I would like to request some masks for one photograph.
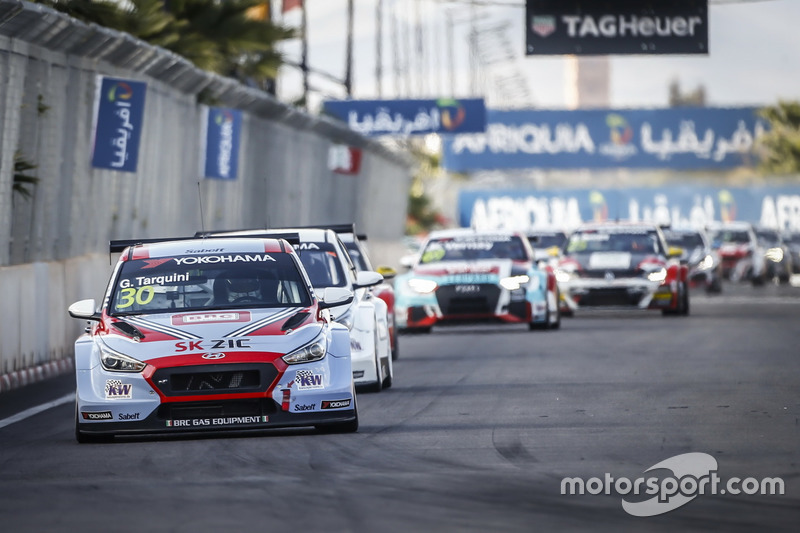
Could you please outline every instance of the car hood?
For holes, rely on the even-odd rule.
[[[650,254],[626,252],[593,252],[589,253],[578,253],[569,255],[569,259],[576,262],[580,265],[580,269],[585,273],[601,273],[612,272],[616,275],[638,275],[641,271],[640,265],[647,263],[663,266],[664,262],[654,255]]]
[[[288,353],[312,341],[321,332],[322,324],[316,320],[313,308],[290,308],[231,310],[138,315],[119,317],[106,317],[100,328],[99,337],[106,347],[132,356],[142,361],[170,356],[176,356],[200,353],[225,353],[226,362],[235,362],[237,357],[256,352]]]

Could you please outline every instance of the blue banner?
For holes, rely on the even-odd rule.
[[[234,109],[220,108],[209,108],[207,112],[205,144],[205,155],[204,176],[211,178],[232,180],[237,178],[238,162],[242,116],[240,111]]]
[[[367,100],[325,101],[323,105],[324,112],[346,122],[351,129],[367,136],[390,135],[411,135],[435,133],[465,133],[486,131],[486,109],[483,99],[438,99],[436,100]]]
[[[97,102],[97,110],[92,167],[131,172],[136,172],[137,167],[139,143],[142,127],[146,88],[146,83],[122,79],[102,77]]]
[[[690,184],[676,185],[651,188],[528,190],[524,189],[490,190],[461,190],[458,201],[458,217],[461,226],[483,229],[504,229],[525,230],[539,228],[558,228],[570,230],[585,222],[600,222],[612,220],[645,221],[683,226],[703,226],[712,222],[746,221],[772,228],[800,233],[800,185],[744,187],[718,187]]]
[[[756,161],[752,151],[756,138],[766,130],[768,123],[757,116],[757,108],[686,108],[641,110],[597,110],[551,111],[521,110],[505,111],[487,110],[488,123],[486,133],[448,136],[444,139],[443,164],[449,171],[462,172],[493,169],[545,168],[558,169],[583,168],[591,169],[618,168],[719,169],[753,165]]]

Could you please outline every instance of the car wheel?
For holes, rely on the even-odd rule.
[[[432,328],[429,326],[427,327],[418,327],[406,328],[400,331],[404,334],[429,334]]]
[[[688,287],[684,282],[684,288],[681,308],[679,314],[683,316],[688,316],[690,313],[690,300]]]
[[[556,303],[557,301],[556,310],[557,317],[555,321],[555,322],[550,325],[551,330],[552,329],[560,329],[561,321],[561,314],[560,307],[558,303],[559,301],[560,303],[560,295],[557,291],[556,298]]]
[[[391,351],[391,356],[392,360],[397,360],[399,356],[399,337],[397,329],[395,328],[395,332],[393,337],[393,341]]]
[[[386,359],[387,363],[387,374],[384,379],[382,384],[384,389],[387,389],[391,387],[393,382],[393,366],[392,362],[393,358],[391,354],[391,343],[387,338],[387,351],[390,355]]]
[[[331,424],[319,425],[315,426],[316,430],[322,433],[354,433],[358,431],[359,425],[358,409],[356,396],[354,393],[353,398],[354,409],[355,415],[354,419],[349,421]]]

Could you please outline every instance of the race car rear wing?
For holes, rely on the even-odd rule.
[[[293,246],[300,243],[299,235],[295,233],[270,234],[234,235],[212,232],[197,232],[193,237],[184,237],[139,239],[111,240],[109,244],[109,249],[110,253],[119,253],[123,251],[127,248],[139,245],[176,241],[188,241],[223,238],[258,238],[283,239]]]

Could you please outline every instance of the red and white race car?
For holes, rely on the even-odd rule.
[[[659,227],[651,224],[637,223],[599,223],[582,226],[572,233],[566,246],[565,253],[556,270],[564,311],[571,313],[584,308],[620,308],[661,309],[663,314],[689,315],[688,267],[678,260],[683,250],[669,248]]]

